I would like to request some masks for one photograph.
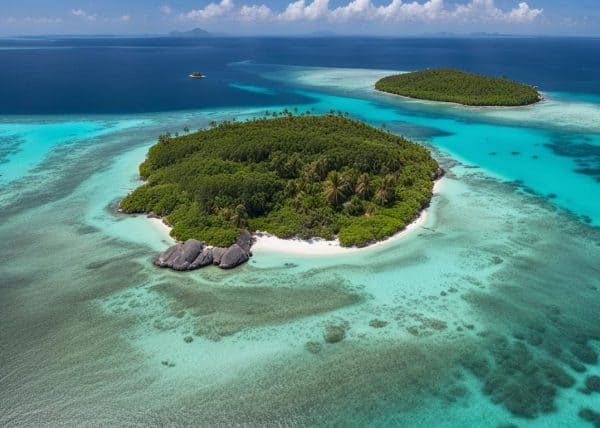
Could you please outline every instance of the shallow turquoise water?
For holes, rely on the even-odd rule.
[[[95,121],[91,121],[31,122],[12,123],[8,122],[0,122],[0,140],[3,144],[0,148],[0,182],[8,182],[22,178],[32,171],[55,147],[78,143],[84,140],[92,140],[103,135],[131,127],[143,125],[143,121],[137,120],[122,120],[117,123]]]
[[[448,173],[432,201],[426,224],[402,240],[344,256],[302,257],[257,251],[248,264],[230,273],[210,268],[184,275],[155,269],[150,260],[171,242],[165,231],[143,217],[122,216],[113,209],[120,198],[139,183],[136,168],[158,133],[204,127],[211,120],[252,117],[262,110],[249,108],[105,118],[48,118],[35,122],[3,121],[0,139],[13,147],[0,166],[9,178],[0,191],[4,217],[0,228],[0,272],[2,279],[1,379],[2,425],[165,425],[250,423],[261,425],[426,426],[586,426],[577,413],[585,407],[598,411],[598,395],[581,392],[586,377],[600,374],[597,357],[600,352],[600,244],[598,184],[593,175],[576,172],[586,155],[599,143],[598,123],[581,119],[595,116],[594,104],[586,103],[540,106],[549,116],[554,108],[578,112],[580,123],[545,122],[530,111],[533,127],[524,127],[513,111],[470,110],[405,101],[370,93],[368,72],[350,88],[325,89],[318,84],[339,70],[300,70],[311,79],[290,81],[289,89],[314,98],[313,111],[339,110],[428,144]],[[338,344],[325,344],[322,332],[331,324],[346,326],[346,338]],[[43,126],[53,137],[39,146],[35,134]],[[368,325],[374,318],[388,323],[380,329]]]

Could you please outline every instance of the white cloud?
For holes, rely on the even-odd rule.
[[[527,3],[521,2],[518,7],[513,9],[509,12],[507,16],[507,20],[513,22],[530,22],[534,20],[543,13],[543,9],[531,9]]]
[[[336,8],[331,11],[330,16],[333,20],[346,21],[356,18],[361,19],[371,19],[375,17],[377,13],[377,9],[373,5],[370,0],[353,0],[345,6],[341,6]]]
[[[159,8],[159,9],[162,14],[166,15],[170,15],[173,13],[173,9],[170,7],[166,5],[164,5]]]
[[[314,20],[327,17],[329,15],[330,11],[328,7],[329,0],[314,0],[310,3],[306,4],[305,0],[299,0],[289,4],[283,13],[278,16],[280,19],[288,21],[307,20]]]
[[[273,12],[267,5],[261,4],[263,5],[249,5],[251,6],[244,5],[240,8],[239,13],[239,19],[243,21],[256,21],[265,20],[273,17]]]
[[[430,21],[442,18],[445,13],[444,4],[443,0],[430,0],[423,3],[419,3],[415,1],[409,3],[405,3],[400,0],[393,0],[389,5],[380,7],[378,10],[379,15],[384,19],[389,20],[419,21]]]
[[[527,3],[522,2],[515,8],[505,13],[495,5],[494,0],[471,0],[471,3],[456,6],[455,10],[450,13],[450,17],[465,21],[473,21],[477,20],[484,21],[490,21],[516,23],[531,22],[543,13],[543,9],[531,9]]]
[[[79,9],[72,9],[71,12],[72,15],[86,20],[91,22],[96,21],[97,15],[93,14],[89,14],[84,11],[85,10]]]
[[[223,0],[219,3],[211,3],[202,9],[197,9],[181,15],[179,17],[184,20],[201,20],[208,19],[216,17],[220,17],[226,15],[234,10],[234,4],[232,0]]]
[[[413,0],[409,1],[399,0],[391,0],[386,4],[375,5],[372,0],[351,0],[346,4],[330,9],[328,0],[298,0],[290,2],[281,12],[276,12],[264,4],[243,5],[236,8],[232,0],[223,0],[219,3],[211,3],[202,9],[193,10],[187,13],[179,15],[180,20],[204,20],[216,17],[224,17],[232,20],[247,21],[263,21],[276,19],[282,21],[308,21],[325,20],[337,22],[362,21],[406,21],[429,22],[433,21],[452,22],[485,22],[524,23],[532,21],[543,14],[543,9],[532,9],[526,2],[522,2],[512,9],[505,11],[496,6],[495,0],[471,0],[451,6],[445,4],[444,0]]]
[[[122,15],[122,16],[118,18],[118,21],[125,23],[127,23],[131,21],[132,19],[131,15]]]

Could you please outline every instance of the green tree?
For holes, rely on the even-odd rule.
[[[324,184],[324,195],[326,198],[332,205],[337,206],[342,203],[347,193],[348,188],[346,183],[342,179],[341,175],[336,171],[329,172],[329,174],[327,179]]]
[[[357,195],[364,199],[367,199],[371,197],[372,192],[369,174],[363,172],[358,178],[356,183],[355,192]]]
[[[380,205],[384,206],[391,202],[394,198],[395,194],[395,183],[396,179],[393,175],[387,174],[378,187],[375,193],[375,202]]]
[[[355,191],[357,179],[358,174],[356,170],[352,168],[344,170],[340,175],[340,178],[346,191],[347,196],[351,194]]]

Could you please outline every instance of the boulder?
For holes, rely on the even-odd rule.
[[[176,270],[188,270],[191,263],[194,261],[204,248],[203,244],[196,240],[191,239],[182,244],[178,243],[171,247],[161,254],[154,262],[158,267],[167,267]]]
[[[172,261],[172,269],[180,271],[188,270],[191,264],[197,257],[200,254],[204,247],[202,243],[194,239],[188,239],[185,243],[181,245],[181,248],[177,256]]]
[[[233,268],[245,262],[249,259],[249,255],[248,251],[245,251],[241,246],[236,243],[229,247],[223,255],[220,261],[219,267],[224,269],[228,269]]]
[[[213,249],[212,247],[213,264],[218,265],[220,265],[222,257],[227,250],[226,248],[218,247],[214,247]]]
[[[211,248],[205,247],[196,258],[190,265],[189,268],[190,270],[200,268],[209,265],[213,263],[213,249]]]
[[[158,256],[154,263],[156,265],[163,268],[172,266],[172,260],[177,257],[181,250],[182,244],[177,244],[172,246]]]
[[[236,243],[227,248],[217,247],[210,248],[205,246],[201,242],[191,238],[184,243],[179,243],[174,245],[158,256],[154,263],[156,265],[163,268],[170,268],[177,271],[185,271],[197,269],[208,265],[213,264],[225,269],[229,269],[237,266],[247,261],[251,255],[250,249],[253,242],[252,235],[245,229],[241,234]]]
[[[252,236],[249,231],[244,229],[241,233],[236,242],[237,245],[242,248],[245,252],[250,253],[250,249],[253,243],[253,239]]]

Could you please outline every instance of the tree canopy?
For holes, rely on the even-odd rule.
[[[452,69],[428,69],[415,72],[389,76],[383,78],[376,82],[375,86],[377,90],[418,99],[456,103],[474,106],[516,106],[533,104],[541,100],[541,96],[534,87],[503,78],[489,77]]]
[[[133,191],[121,203],[121,210],[131,213],[155,212],[173,226],[172,235],[179,240],[195,238],[216,246],[226,246],[233,243],[242,229],[265,231],[282,238],[299,237],[303,238],[318,237],[329,239],[338,236],[343,246],[364,246],[374,241],[383,239],[405,228],[430,201],[433,181],[439,167],[425,148],[405,139],[347,118],[340,114],[294,116],[287,112],[275,118],[261,118],[246,122],[224,122],[207,129],[177,137],[163,136],[149,151],[147,158],[140,166],[140,174],[147,182]]]

